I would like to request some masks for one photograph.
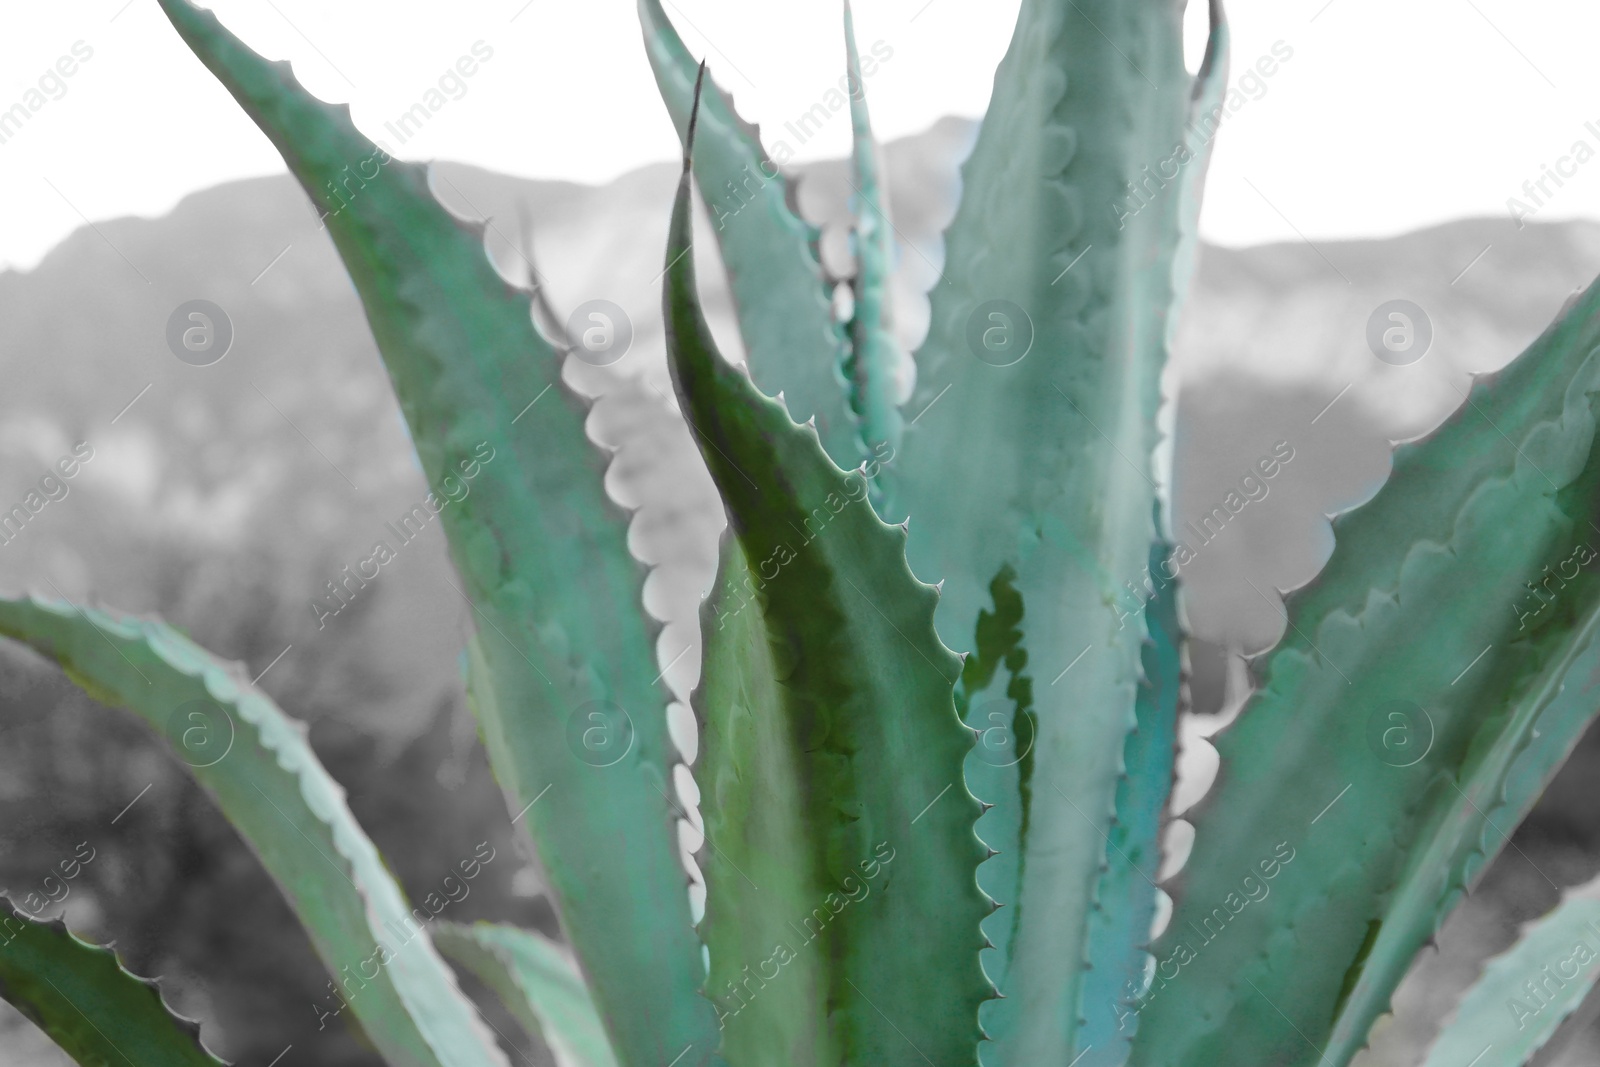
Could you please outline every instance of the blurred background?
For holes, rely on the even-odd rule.
[[[0,151],[0,182],[30,188],[0,272],[0,513],[19,503],[62,456],[90,454],[60,495],[0,543],[0,585],[158,614],[247,668],[288,712],[311,723],[311,741],[410,895],[420,897],[486,840],[497,852],[449,919],[499,918],[555,931],[538,879],[514,835],[464,703],[457,659],[472,624],[434,523],[338,615],[318,617],[327,586],[429,492],[351,284],[303,194],[173,38],[152,77],[174,106],[215,107],[181,189],[148,177],[163,167],[129,155],[82,164],[72,128],[116,94],[115,66],[139,59],[111,46],[82,70],[102,87],[65,98],[84,118],[42,112]],[[1403,116],[1448,112],[1449,94],[1391,97],[1395,128],[1368,129],[1369,167],[1405,206],[1387,213],[1317,200],[1329,172],[1353,169],[1348,129],[1301,137],[1289,162],[1258,163],[1296,203],[1240,199],[1250,163],[1274,154],[1273,121],[1323,113],[1295,92],[1344,92],[1312,42],[1359,38],[1359,19],[1380,20],[1364,0],[1291,5],[1310,74],[1292,66],[1222,134],[1255,146],[1219,156],[1204,248],[1169,375],[1176,531],[1196,552],[1183,574],[1192,645],[1193,742],[1227,719],[1248,691],[1246,656],[1272,646],[1283,628],[1277,592],[1311,580],[1333,547],[1326,516],[1367,500],[1387,476],[1391,443],[1420,436],[1458,407],[1472,377],[1504,366],[1600,271],[1600,223],[1543,212],[1519,225],[1500,203],[1518,184],[1467,173],[1419,196],[1423,155],[1386,146],[1410,136]],[[135,972],[161,975],[177,1009],[203,1019],[210,1047],[239,1064],[376,1065],[380,1061],[346,1017],[318,1023],[327,976],[258,863],[157,739],[127,716],[95,706],[41,660],[5,644],[0,647],[0,889],[26,895],[64,858],[94,854],[49,913],[118,949]],[[635,329],[628,356],[607,369],[569,362],[568,382],[595,399],[588,433],[615,453],[607,487],[633,514],[632,547],[652,568],[644,603],[667,623],[657,652],[680,699],[698,678],[696,609],[713,571],[721,508],[669,397],[656,284],[677,165],[627,162],[671,156],[673,140],[653,88],[627,66],[632,104],[658,132],[593,166],[575,158],[566,180],[509,176],[519,165],[436,164],[434,191],[458,215],[491,218],[486,250],[511,281],[541,278],[558,318],[594,298],[622,306]],[[1483,959],[1600,866],[1600,817],[1589,786],[1600,769],[1600,736],[1589,738],[1411,976],[1363,1061],[1372,1067],[1413,1064]],[[892,111],[887,158],[900,257],[896,296],[907,346],[920,339],[975,121]],[[796,166],[800,210],[823,228],[824,265],[846,275],[846,184],[841,120]],[[1499,93],[1545,92],[1543,68],[1574,91],[1548,30],[1521,59],[1493,8],[1455,13]],[[1413,302],[1432,330],[1426,355],[1400,367],[1376,359],[1365,338],[1374,312],[1394,299]],[[229,330],[225,357],[204,367],[179,360],[167,344],[168,321],[194,299],[214,303]],[[988,26],[956,81],[987,83],[1013,16],[936,0],[925,17]],[[256,5],[218,5],[233,26],[270,55],[294,54],[302,76],[317,69],[319,50],[298,39]],[[0,1067],[66,1063],[32,1027],[0,1003]],[[1191,535],[1264,456],[1292,454],[1259,497],[1202,536]],[[726,352],[739,353],[725,281],[702,259],[708,310]],[[1546,154],[1518,127],[1501,175],[1538,176]],[[1242,63],[1278,31],[1241,2]],[[472,18],[545,20],[549,5],[466,5]],[[492,133],[510,122],[463,105],[438,125]],[[1600,215],[1600,182],[1574,183],[1560,210]],[[907,32],[905,76],[930,78],[930,41]],[[112,34],[122,20],[159,20],[152,4],[94,10]],[[920,106],[980,112],[984,99],[933,95]],[[354,91],[323,69],[311,86],[338,100]],[[780,137],[785,97],[754,104]],[[1568,1049],[1562,1064],[1596,1063],[1600,1041]],[[155,189],[148,209],[116,198],[118,187]],[[509,81],[475,96],[522,108]],[[53,195],[49,156],[32,142],[65,144]],[[1460,151],[1494,153],[1500,125]],[[381,140],[382,104],[356,120]],[[1206,746],[1193,744],[1189,763],[1204,786]],[[1540,116],[1596,143],[1579,119]],[[544,1050],[517,1044],[518,1062],[546,1064]],[[17,65],[14,97],[35,77]],[[625,60],[642,63],[630,25]],[[758,67],[732,43],[725,60]]]

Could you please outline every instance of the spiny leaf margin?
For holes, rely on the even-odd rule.
[[[469,648],[469,691],[496,778],[533,841],[546,887],[595,993],[619,1058],[628,1067],[645,1067],[690,1050],[677,1067],[707,1067],[716,1041],[714,1015],[699,993],[705,971],[693,930],[670,787],[671,749],[654,640],[660,628],[640,608],[645,569],[627,550],[627,516],[605,495],[603,460],[584,434],[588,403],[561,381],[561,359],[533,326],[529,294],[506,285],[484,252],[484,224],[464,224],[442,208],[429,188],[426,168],[391,158],[354,128],[347,107],[326,105],[303,91],[285,63],[267,63],[186,0],[160,0],[180,34],[278,148],[311,198],[328,212],[324,220],[360,294],[430,484],[443,487],[477,470],[469,495],[440,509],[453,558],[481,629]],[[597,710],[630,741],[619,761],[604,768],[585,763],[570,739],[574,722]],[[641,950],[657,961],[648,978],[636,965]]]
[[[6,896],[0,893],[0,994],[79,1064],[159,1063],[164,1067],[227,1067],[201,1041],[199,1023],[176,1014],[166,1005],[156,981],[139,977],[126,970],[110,947],[95,946],[74,936],[60,919],[36,920],[20,909]]]
[[[376,849],[349,811],[344,793],[311,750],[304,725],[288,717],[250,679],[241,664],[223,662],[166,624],[48,600],[0,598],[0,635],[18,640],[58,663],[75,683],[100,702],[132,710],[168,741],[274,879],[327,969],[338,981],[325,1014],[338,1015],[348,1006],[392,1067],[504,1067],[506,1061],[413,913]]]
[[[702,927],[712,961],[711,995],[718,996],[724,976],[740,976],[751,1001],[719,1005],[730,1062],[854,1063],[907,1062],[913,1057],[976,1066],[978,1004],[993,994],[979,964],[979,920],[992,907],[976,886],[975,871],[984,851],[973,830],[979,806],[961,784],[961,763],[973,740],[955,714],[953,691],[960,664],[932,631],[936,591],[913,577],[904,559],[904,531],[881,522],[866,499],[867,471],[847,474],[831,463],[812,428],[801,426],[718,353],[699,307],[694,272],[690,205],[694,125],[691,121],[667,254],[664,312],[674,384],[729,514],[716,614],[706,615],[707,665],[694,703],[702,724],[702,753],[696,769],[706,827],[707,912]],[[739,585],[755,598],[729,611],[727,594]],[[768,940],[809,931],[797,951]],[[789,907],[813,905],[797,926]],[[766,991],[767,980],[784,983],[788,996]],[[745,975],[755,966],[758,993]]]

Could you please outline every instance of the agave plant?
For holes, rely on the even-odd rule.
[[[1318,580],[1287,598],[1285,639],[1256,665],[1260,689],[1217,743],[1223,760],[1180,874],[1158,889],[1185,682],[1177,576],[1187,560],[1168,532],[1158,384],[1191,264],[1206,155],[1225,105],[1227,29],[1218,0],[1200,73],[1183,67],[1180,0],[1026,0],[971,159],[914,377],[895,337],[888,285],[895,245],[846,11],[856,196],[851,299],[837,301],[780,167],[685,48],[657,0],[638,0],[647,49],[685,153],[661,279],[670,365],[680,405],[727,510],[719,573],[705,607],[693,777],[703,824],[704,918],[691,905],[660,667],[624,513],[603,490],[604,459],[584,436],[588,400],[562,382],[565,343],[542,296],[506,285],[485,256],[482,226],[458,221],[433,199],[424,168],[396,160],[186,0],[160,0],[181,36],[271,139],[320,211],[356,285],[431,483],[494,449],[470,496],[443,517],[455,563],[481,625],[466,654],[469,695],[510,815],[527,830],[568,944],[508,926],[419,922],[295,724],[238,671],[164,625],[34,599],[0,602],[0,631],[52,657],[103,702],[127,706],[164,732],[279,883],[331,974],[330,991],[395,1067],[474,1067],[507,1061],[439,953],[476,974],[566,1065],[640,1067],[885,1064],[1181,1067],[1349,1064],[1411,963],[1536,800],[1600,705],[1600,579],[1567,562],[1592,530],[1600,483],[1593,395],[1600,391],[1600,290],[1591,288],[1508,370],[1481,381],[1435,434],[1397,449],[1389,482],[1367,505],[1333,519],[1336,548]],[[109,955],[11,908],[0,919],[0,990],[82,1062],[213,1063],[188,1025]],[[1549,1052],[1600,972],[1600,890],[1579,890],[1484,973],[1426,1062],[1501,1067]],[[723,360],[699,308],[691,195],[698,181],[730,279],[747,365]]]

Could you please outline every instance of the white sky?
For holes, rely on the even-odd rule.
[[[1600,149],[1600,65],[1592,57],[1600,32],[1600,5],[1552,0],[1232,0],[1235,78],[1281,39],[1294,54],[1224,129],[1213,166],[1202,227],[1210,240],[1233,245],[1288,239],[1390,234],[1457,217],[1506,212],[1506,200],[1583,140]],[[422,0],[214,0],[224,21],[260,52],[293,61],[300,79],[324,99],[351,101],[357,123],[375,139],[479,39],[494,56],[399,154],[412,158],[451,158],[522,175],[600,182],[646,162],[672,158],[677,147],[644,58],[632,0],[461,0],[447,4]],[[80,39],[94,55],[0,152],[0,265],[30,266],[83,219],[163,214],[187,193],[225,180],[282,171],[273,149],[177,39],[153,0],[76,0],[10,10],[0,45],[0,111],[15,103]],[[864,43],[882,39],[895,53],[867,85],[876,125],[885,138],[916,132],[946,113],[980,115],[1019,0],[856,0],[857,31]],[[840,75],[842,48],[836,0],[777,5],[768,0],[670,0],[668,10],[747,115],[772,130],[809,108]],[[1577,168],[1537,217],[1600,217],[1600,158]],[[840,155],[847,149],[848,123],[841,119],[801,148],[798,158]]]

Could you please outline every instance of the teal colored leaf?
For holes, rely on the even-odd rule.
[[[346,108],[323,104],[299,88],[285,64],[267,63],[186,0],[163,0],[163,7],[191,47],[274,143],[319,209],[360,295],[426,472],[479,633],[473,644],[471,688],[492,766],[516,818],[529,829],[549,892],[592,987],[620,1061],[630,1067],[704,1065],[717,1039],[711,1008],[699,994],[705,968],[693,930],[670,793],[671,751],[652,625],[640,607],[643,567],[628,554],[626,516],[604,495],[602,458],[584,436],[588,403],[562,384],[559,356],[533,326],[528,293],[511,289],[489,265],[480,226],[460,223],[435,202],[423,167],[390,158],[353,127]]]
[[[1089,928],[1089,971],[1084,980],[1080,1039],[1085,1050],[1080,1067],[1119,1067],[1127,1061],[1130,1043],[1137,1028],[1137,1002],[1144,991],[1151,957],[1148,950],[1157,906],[1157,881],[1162,861],[1161,838],[1176,767],[1177,720],[1183,684],[1183,631],[1179,616],[1178,587],[1170,542],[1158,541],[1152,546],[1144,618],[1148,634],[1141,653],[1143,670],[1136,699],[1136,727],[1128,736],[1123,755],[1124,776],[1117,785],[1115,816],[1108,833],[1106,862]]]
[[[878,146],[872,133],[851,8],[845,0],[845,31],[853,140],[853,218],[852,241],[856,270],[852,280],[853,310],[849,323],[850,355],[846,367],[851,386],[851,402],[859,421],[861,435],[868,453],[880,457],[892,456],[900,443],[903,421],[898,408],[903,354],[895,332],[891,285],[895,256],[895,236],[888,209],[888,190],[881,176],[883,165]]]
[[[1591,607],[1560,654],[1523,688],[1509,721],[1477,742],[1487,747],[1470,771],[1462,773],[1446,811],[1422,847],[1414,848],[1397,889],[1392,893],[1386,916],[1342,1002],[1328,1046],[1336,1055],[1359,1049],[1422,945],[1435,935],[1453,907],[1471,887],[1489,859],[1501,850],[1574,748],[1600,707],[1600,607]]]
[[[1029,832],[1027,817],[1036,787],[1038,718],[1034,703],[1035,680],[1029,672],[1028,651],[1022,644],[1027,610],[1015,585],[1017,574],[1007,566],[994,578],[989,591],[994,610],[981,611],[976,624],[975,649],[965,659],[956,702],[964,720],[978,732],[976,749],[966,762],[964,776],[969,789],[979,797],[1017,797],[1021,818],[981,817],[978,826],[981,840],[995,853],[979,871],[992,876],[996,864],[1010,864],[1013,877],[1022,863],[1022,846]],[[1015,928],[1001,909],[985,922],[986,947],[981,960],[990,980],[1007,973]],[[988,1014],[985,1031],[993,1038],[996,1030],[993,1014]],[[985,1045],[984,1062],[991,1065],[996,1046]],[[997,1007],[992,1001],[984,1010]]]
[[[1128,737],[1135,727],[1149,548],[1155,538],[1157,416],[1183,223],[1201,173],[1186,142],[1195,82],[1183,67],[1180,2],[1025,0],[975,147],[963,170],[963,199],[946,237],[944,277],[932,289],[930,332],[920,351],[904,446],[882,475],[892,517],[910,516],[910,562],[918,576],[946,581],[937,623],[942,639],[953,648],[975,650],[992,583],[1004,576],[1023,606],[1017,648],[1026,654],[1037,730],[1030,773],[968,759],[969,784],[979,798],[994,805],[977,826],[980,837],[1001,853],[980,869],[979,884],[1004,907],[983,925],[996,948],[983,962],[1006,999],[984,1006],[986,1067],[1064,1067],[1088,1047],[1078,1033],[1090,956],[1089,939]],[[970,692],[968,724],[985,728],[972,714],[1008,697]]]
[[[1136,727],[1127,740],[1123,755],[1124,777],[1118,782],[1114,821],[1108,835],[1106,865],[1089,931],[1089,968],[1084,981],[1081,1010],[1081,1067],[1119,1067],[1127,1061],[1138,1021],[1137,1005],[1149,981],[1151,931],[1157,905],[1156,882],[1162,859],[1161,837],[1175,772],[1177,715],[1182,697],[1184,632],[1179,618],[1177,570],[1172,544],[1159,538],[1152,549],[1148,571],[1136,594],[1143,601],[1147,640],[1141,653],[1143,670],[1136,701]],[[1193,88],[1184,142],[1191,156],[1175,182],[1178,236],[1172,256],[1173,308],[1180,307],[1192,279],[1199,242],[1198,224],[1203,186],[1227,84],[1230,34],[1221,0],[1210,0],[1208,45]],[[1174,345],[1178,317],[1175,311],[1166,317],[1168,351]],[[1162,529],[1159,505],[1155,523]]]
[[[1209,30],[1206,49],[1193,88],[1183,143],[1190,159],[1180,169],[1175,189],[1179,237],[1172,259],[1175,296],[1173,306],[1180,307],[1186,297],[1196,264],[1199,247],[1199,221],[1204,184],[1216,136],[1226,114],[1223,106],[1228,86],[1231,33],[1222,0],[1208,0]],[[1174,344],[1179,317],[1175,312],[1166,317],[1168,349]]]
[[[1453,1020],[1440,1034],[1421,1067],[1457,1067],[1470,1063],[1477,1067],[1522,1067],[1555,1037],[1563,1022],[1582,1004],[1600,977],[1600,887],[1593,883],[1568,892],[1559,907],[1525,928],[1515,946],[1489,962],[1477,982],[1465,994]]]
[[[751,374],[768,394],[783,394],[789,410],[799,420],[813,419],[827,453],[842,467],[852,468],[864,460],[857,421],[849,402],[849,385],[845,377],[846,340],[833,314],[831,285],[824,276],[816,250],[819,233],[792,207],[793,191],[781,169],[792,150],[781,141],[775,159],[767,155],[757,130],[738,117],[730,97],[712,82],[701,102],[695,174],[722,251]],[[637,0],[646,49],[662,97],[681,138],[687,133],[699,65],[688,51],[658,0]],[[798,121],[812,133],[818,117],[809,113]]]
[[[1197,811],[1195,844],[1178,886],[1172,922],[1156,947],[1156,979],[1142,1007],[1133,1060],[1140,1067],[1182,1067],[1217,1056],[1248,1062],[1343,1065],[1354,1056],[1411,961],[1532,801],[1598,707],[1600,578],[1585,569],[1600,541],[1593,519],[1600,496],[1600,450],[1596,450],[1594,395],[1600,391],[1600,289],[1594,288],[1506,370],[1475,384],[1465,404],[1429,438],[1397,449],[1391,478],[1370,502],[1334,521],[1335,550],[1319,578],[1288,598],[1287,634],[1266,660],[1262,688],[1216,742],[1223,763],[1216,785]]]
[[[442,954],[471,971],[498,996],[531,1037],[542,1039],[552,1050],[560,1067],[615,1067],[616,1061],[610,1049],[600,1017],[574,959],[566,949],[533,931],[502,924],[480,923],[469,925],[440,922],[433,936]]]
[[[202,1046],[199,1025],[172,1012],[164,1002],[156,982],[135,976],[123,968],[111,949],[86,943],[73,936],[60,920],[34,921],[5,897],[0,895],[0,994],[78,1063],[91,1067],[103,1064],[160,1064],[164,1067],[218,1067],[224,1063]]]
[[[241,665],[221,661],[168,626],[58,602],[0,599],[0,635],[19,640],[61,665],[73,681],[102,703],[129,708],[163,736],[273,877],[333,979],[316,1007],[324,1023],[349,1009],[391,1067],[503,1067],[507,1062],[432,944],[427,927],[431,911],[410,907],[377,851],[347,808],[344,791],[323,768],[307,741],[305,725],[288,717],[249,680]],[[166,1063],[159,1057],[134,1062]]]
[[[984,851],[972,830],[979,808],[962,783],[961,767],[973,740],[955,713],[953,689],[961,664],[933,633],[936,591],[913,577],[904,559],[904,530],[882,523],[866,498],[870,471],[843,472],[828,458],[812,429],[800,425],[718,354],[698,304],[691,244],[690,171],[687,154],[667,254],[665,305],[669,358],[680,400],[726,506],[730,525],[716,590],[703,618],[706,664],[694,702],[702,733],[696,772],[705,827],[706,916],[700,928],[710,956],[709,994],[718,1007],[727,1059],[735,1065],[976,1064],[979,1004],[992,993],[979,965],[980,920],[990,909],[974,878]]]

